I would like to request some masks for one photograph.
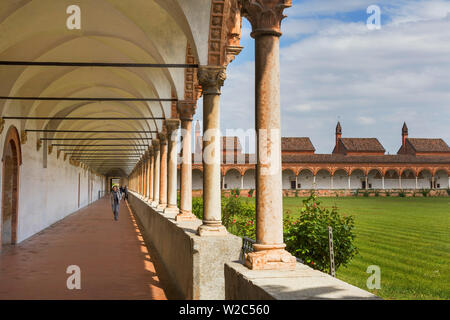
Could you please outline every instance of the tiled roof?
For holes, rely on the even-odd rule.
[[[416,152],[450,152],[450,148],[443,139],[436,139],[414,138],[408,138],[407,141]]]
[[[385,152],[384,148],[378,140],[377,138],[341,138],[340,140],[348,152]]]
[[[222,151],[228,150],[234,151],[232,150],[241,151],[242,147],[240,143],[239,137],[236,136],[232,137],[226,137],[222,136],[221,139],[221,147]],[[200,148],[200,151],[202,148],[202,144],[203,140],[201,135],[199,138],[198,136],[198,144]]]
[[[315,149],[309,137],[282,137],[281,139],[282,147],[282,151],[315,151]]]
[[[349,157],[341,154],[316,154],[312,155],[282,155],[282,163],[419,163],[442,164],[450,164],[450,156],[425,156],[403,155],[394,155],[354,156]]]

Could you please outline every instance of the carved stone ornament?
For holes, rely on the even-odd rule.
[[[21,144],[25,144],[27,141],[27,132],[24,130],[22,130],[21,133]]]
[[[226,79],[226,68],[221,66],[201,66],[198,70],[198,80],[203,89],[203,95],[212,94],[220,94],[221,87],[223,86]]]
[[[292,0],[240,0],[242,8],[242,14],[250,21],[253,30],[251,36],[254,37],[265,34],[277,36],[281,36],[281,22],[286,16],[282,13],[285,9],[292,6]]]
[[[196,101],[185,100],[183,101],[178,101],[177,110],[180,116],[181,121],[182,120],[187,120],[192,121],[193,119],[193,114],[194,116],[197,105],[196,107]]]

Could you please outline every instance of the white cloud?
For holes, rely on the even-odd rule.
[[[378,137],[388,151],[395,154],[401,141],[401,127],[404,120],[408,123],[411,137],[442,137],[450,144],[449,120],[450,116],[450,29],[449,1],[434,0],[422,1],[377,1],[383,8],[383,14],[389,15],[391,22],[384,24],[381,30],[369,31],[363,23],[339,21],[335,13],[364,9],[374,1],[340,1],[338,6],[335,0],[303,1],[287,11],[289,18],[283,22],[284,39],[289,40],[290,45],[281,49],[282,134],[288,136],[310,136],[318,152],[331,152],[334,141],[334,130],[337,119],[342,122],[344,136],[363,137]],[[226,82],[222,96],[222,127],[227,128],[254,128],[254,73],[253,62],[239,63],[239,58],[228,69],[229,78]],[[326,19],[318,18],[321,13],[329,15]]]

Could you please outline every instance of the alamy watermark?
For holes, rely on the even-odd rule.
[[[380,30],[381,28],[381,8],[377,5],[370,5],[367,9],[367,14],[371,15],[368,17],[366,25],[369,30]]]
[[[366,273],[372,274],[367,278],[366,284],[367,288],[371,290],[376,289],[381,289],[381,270],[379,266],[375,265],[371,265],[367,267]]]
[[[67,267],[66,272],[68,274],[70,274],[66,282],[66,285],[69,290],[75,290],[73,289],[80,290],[81,288],[81,270],[79,266],[75,265],[71,265]]]
[[[66,12],[66,13],[70,15],[67,19],[66,24],[67,28],[70,30],[76,30],[74,29],[80,30],[81,28],[81,8],[77,5],[71,5],[67,7]]]

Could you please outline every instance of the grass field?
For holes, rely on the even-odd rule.
[[[446,197],[438,198],[411,198],[361,197],[359,198],[319,198],[323,206],[330,207],[337,205],[340,213],[355,216],[356,245],[359,249],[359,253],[348,266],[340,268],[337,273],[338,278],[366,290],[366,282],[369,275],[366,270],[369,265],[378,265],[381,270],[381,290],[368,290],[386,299],[450,299],[450,198]],[[284,211],[294,215],[299,211],[303,198],[284,198]]]

